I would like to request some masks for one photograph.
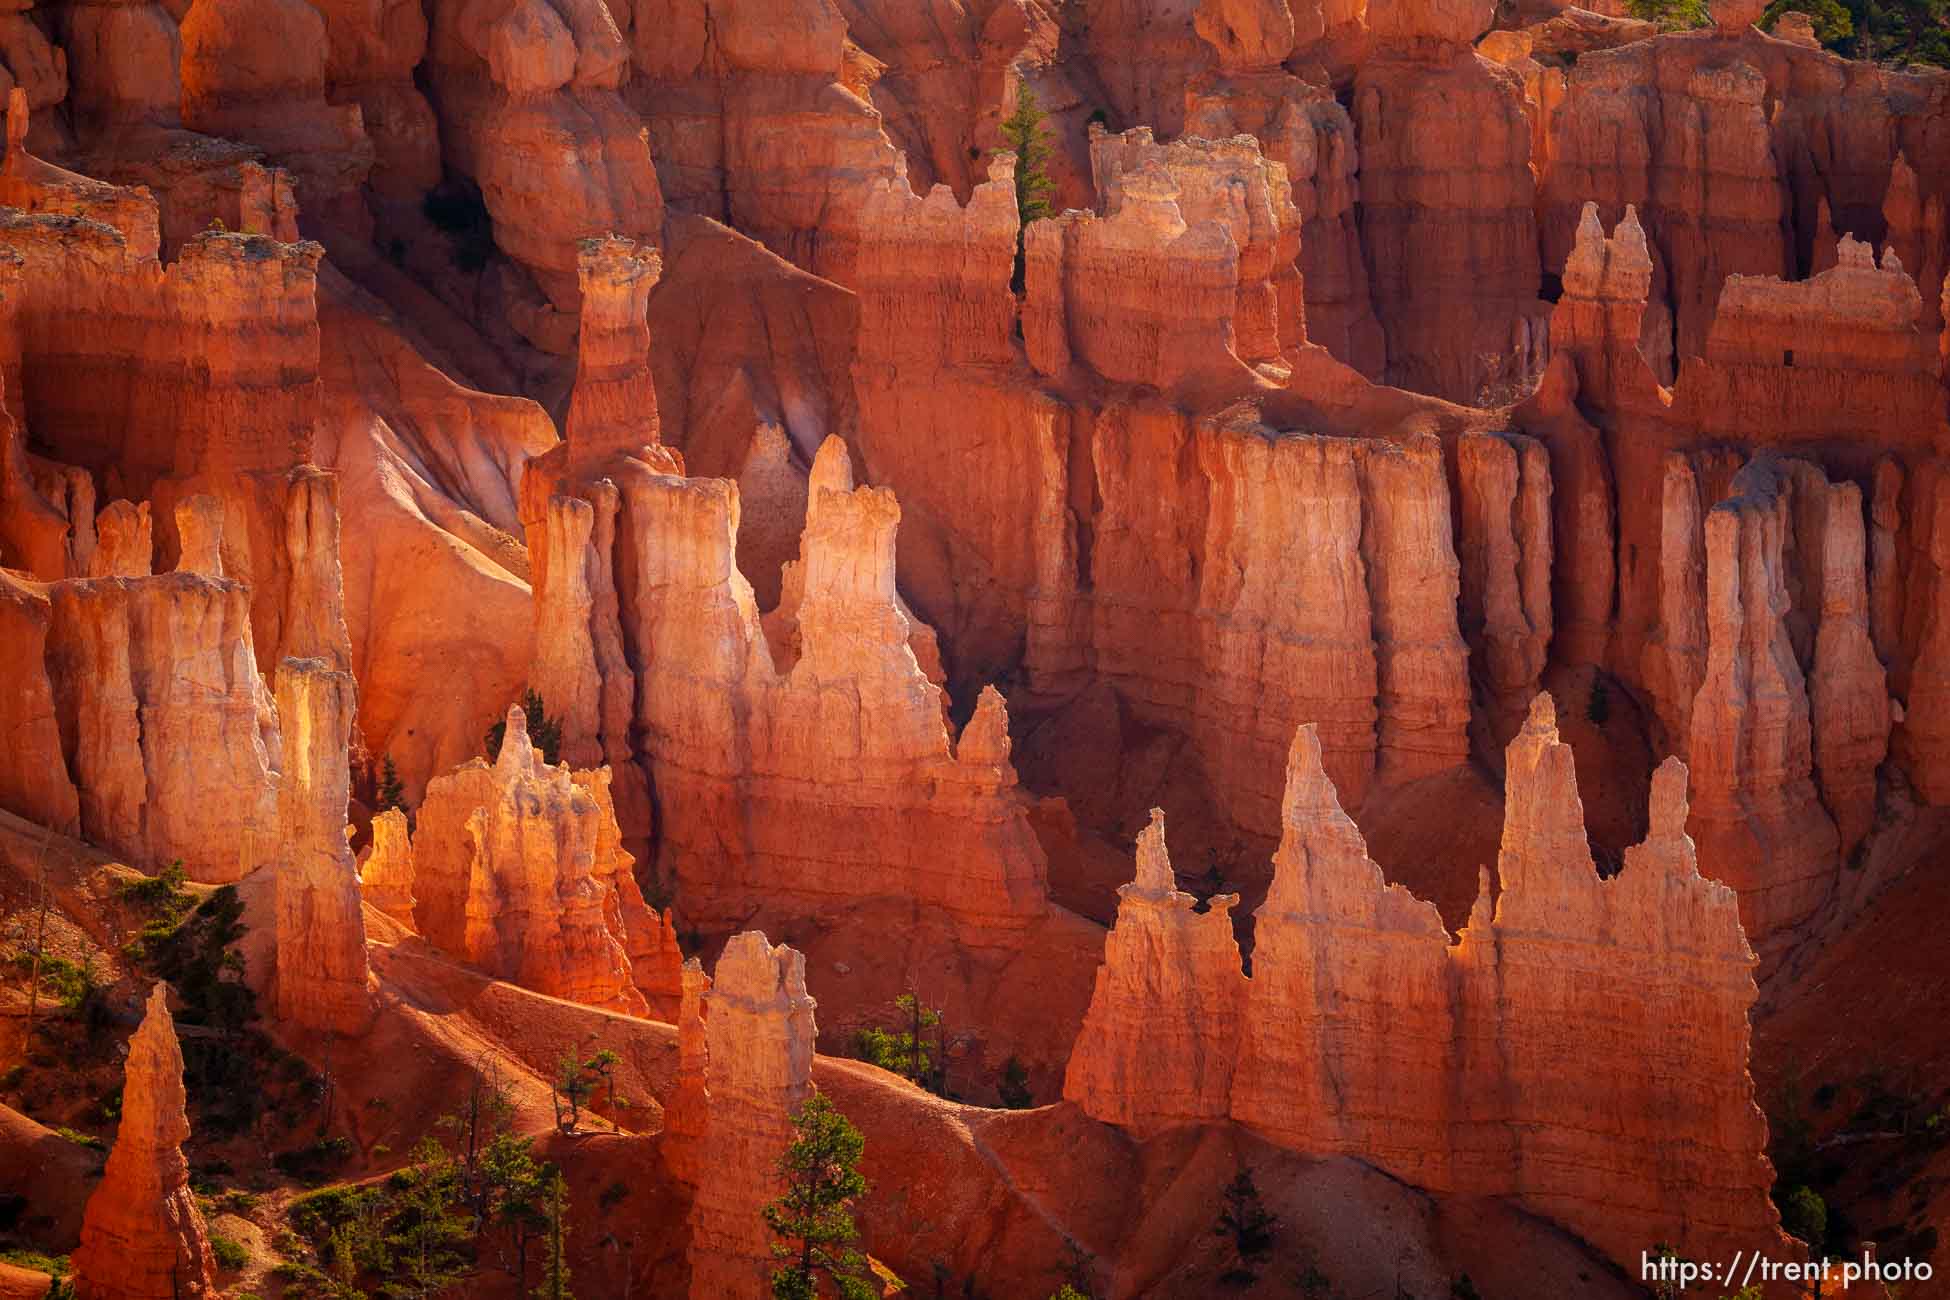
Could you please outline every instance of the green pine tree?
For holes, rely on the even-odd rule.
[[[567,1187],[563,1178],[558,1171],[548,1180],[543,1193],[543,1204],[546,1221],[546,1243],[543,1278],[532,1294],[538,1300],[575,1300],[568,1285],[570,1272],[565,1256],[565,1240],[567,1228]]]
[[[876,1293],[864,1256],[854,1247],[858,1234],[850,1208],[868,1189],[857,1167],[865,1145],[861,1134],[822,1094],[814,1093],[792,1117],[796,1136],[777,1166],[787,1190],[763,1211],[765,1220],[776,1239],[771,1249],[780,1263],[772,1275],[773,1300],[816,1300],[823,1276],[840,1300],[871,1300]]]
[[[1014,175],[1018,205],[1019,225],[1013,284],[1015,290],[1020,293],[1025,285],[1024,233],[1031,222],[1055,215],[1052,199],[1056,187],[1047,172],[1047,165],[1054,152],[1046,125],[1046,115],[1040,108],[1034,93],[1026,83],[1019,81],[1015,109],[999,126],[1007,151],[1015,154]]]
[[[376,794],[377,802],[376,810],[381,812],[394,809],[406,812],[405,789],[392,757],[388,755],[383,759],[381,776]]]

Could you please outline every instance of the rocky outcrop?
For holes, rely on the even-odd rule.
[[[1642,670],[1658,716],[1673,749],[1689,743],[1694,702],[1705,676],[1707,652],[1705,536],[1700,488],[1690,457],[1677,452],[1667,457],[1661,502],[1659,565],[1659,623],[1648,645]]]
[[[627,876],[627,862],[608,799],[599,800],[566,766],[548,767],[530,742],[523,709],[510,708],[501,749],[492,766],[479,758],[429,783],[412,842],[416,923],[430,943],[499,977],[548,994],[642,1016],[647,1006],[632,977],[628,931],[611,927],[612,911],[625,926],[629,919],[615,895],[618,871]]]
[[[1606,236],[1596,203],[1585,203],[1562,274],[1562,295],[1551,316],[1550,341],[1553,352],[1570,355],[1577,369],[1580,393],[1601,409],[1640,409],[1657,400],[1652,360],[1643,347],[1649,336],[1656,336],[1660,315],[1648,306],[1653,273],[1652,258],[1634,206],[1627,204],[1611,235]]]
[[[1200,213],[1199,197],[1212,172],[1181,163],[1185,184],[1143,130],[1133,142],[1099,143],[1105,165],[1117,170],[1103,185],[1104,216],[1074,212],[1031,225],[1025,233],[1027,291],[1022,322],[1031,365],[1044,375],[1061,376],[1076,361],[1113,382],[1150,385],[1169,393],[1236,390],[1250,382],[1240,334],[1242,255],[1230,224]],[[1298,225],[1288,190],[1275,208],[1262,208],[1263,243],[1277,244],[1278,211]],[[1251,342],[1264,349],[1268,334],[1277,344],[1277,309]],[[1259,167],[1257,144],[1247,145],[1237,162]],[[1239,212],[1241,227],[1250,225],[1252,208]],[[1193,157],[1181,143],[1180,159]]]
[[[1757,461],[1735,478],[1731,497],[1708,512],[1705,528],[1707,660],[1693,708],[1687,753],[1696,792],[1689,828],[1710,874],[1739,891],[1745,930],[1762,949],[1818,910],[1835,886],[1838,840],[1834,822],[1814,793],[1811,713],[1804,674],[1789,635],[1786,543],[1792,536],[1790,482],[1773,462]]]
[[[713,975],[708,994],[706,1091],[711,1148],[708,1162],[699,1169],[690,1214],[690,1294],[695,1300],[752,1293],[763,1288],[772,1268],[771,1237],[761,1212],[780,1192],[777,1165],[791,1139],[791,1116],[811,1094],[815,1001],[806,993],[803,955],[783,945],[773,947],[760,932],[746,930],[730,938]]]
[[[1096,1074],[1116,1088],[1080,1088],[1073,1097],[1087,1112],[1146,1131],[1213,1120],[1210,1095],[1189,1085],[1230,1076],[1230,1116],[1276,1144],[1314,1155],[1350,1155],[1434,1193],[1507,1197],[1585,1237],[1621,1263],[1637,1259],[1646,1235],[1692,1251],[1777,1241],[1764,1123],[1747,1073],[1753,956],[1742,936],[1733,892],[1700,877],[1686,831],[1685,767],[1669,759],[1653,779],[1650,833],[1611,880],[1599,876],[1587,847],[1570,748],[1558,739],[1550,697],[1540,694],[1506,756],[1507,804],[1494,901],[1487,871],[1467,924],[1453,943],[1434,907],[1386,881],[1336,797],[1313,726],[1294,737],[1272,888],[1259,912],[1236,1058],[1228,1062],[1208,1020],[1188,1037],[1186,991],[1224,964],[1184,945],[1110,946],[1088,1024],[1105,1025],[1128,987],[1164,993],[1136,1019],[1121,1018],[1115,1053],[1106,1055],[1102,1035],[1085,1034],[1071,1076],[1089,1077],[1101,1061],[1148,1061],[1156,1070]],[[1602,1067],[1566,1073],[1566,1060],[1603,1061]],[[1119,932],[1132,916],[1134,888],[1120,909]]]
[[[1540,679],[1552,635],[1552,489],[1549,454],[1542,444],[1528,436],[1464,433],[1456,443],[1460,511],[1461,627],[1470,649],[1475,672],[1489,706],[1492,738],[1499,749],[1514,736]]]
[[[415,928],[414,872],[408,822],[404,812],[396,808],[379,812],[372,819],[372,844],[360,864],[359,879],[360,895],[363,902],[410,929]]]
[[[1935,337],[1921,329],[1922,300],[1916,284],[1889,248],[1878,266],[1870,246],[1843,235],[1837,245],[1837,265],[1804,281],[1786,281],[1776,276],[1730,275],[1725,279],[1705,342],[1704,355],[1708,361],[1731,365],[1756,364],[1853,371],[1930,372],[1934,366]]]
[[[369,978],[358,877],[346,836],[349,782],[348,747],[356,713],[356,688],[351,676],[318,659],[287,659],[278,667],[277,692],[284,747],[277,848],[281,860],[276,870],[276,1011],[280,1019],[310,1030],[350,1035],[362,1031],[370,1019]]]
[[[91,1300],[178,1300],[216,1295],[215,1266],[204,1221],[189,1186],[189,1169],[181,1147],[190,1134],[183,1081],[183,1060],[167,1003],[168,985],[159,982],[151,990],[142,1024],[128,1042],[120,1122],[102,1182],[89,1198],[78,1247],[72,1259],[76,1295]]]
[[[1110,932],[1086,1019],[1070,1056],[1062,1095],[1094,1116],[1146,1137],[1159,1129],[1199,1118],[1218,1120],[1227,1116],[1247,986],[1229,913],[1237,894],[1216,895],[1199,911],[1192,896],[1177,889],[1165,844],[1163,813],[1153,809],[1150,823],[1137,840],[1137,880],[1120,887],[1117,922]]]

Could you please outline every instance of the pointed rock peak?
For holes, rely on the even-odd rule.
[[[1907,158],[1905,151],[1899,148],[1892,166],[1890,187],[1892,191],[1901,189],[1913,192],[1918,188],[1919,180],[1917,173]]]
[[[1165,836],[1165,819],[1162,809],[1154,808],[1150,810],[1148,826],[1137,837],[1136,874],[1133,885],[1126,887],[1138,893],[1153,897],[1166,897],[1176,892],[1175,875],[1169,859]]]
[[[1902,273],[1905,269],[1893,245],[1886,245],[1881,258],[1880,269],[1886,273]]]
[[[1523,728],[1524,736],[1537,738],[1545,743],[1557,743],[1558,737],[1554,700],[1549,691],[1539,691],[1534,698]]]
[[[1011,752],[1006,701],[994,684],[984,687],[979,697],[976,710],[962,732],[956,751],[958,759],[963,763],[999,766],[1009,762]]]
[[[847,445],[839,435],[833,433],[824,440],[815,456],[811,470],[809,483],[810,501],[817,502],[822,491],[851,492],[856,486]]]
[[[1539,691],[1523,727],[1507,748],[1505,816],[1498,867],[1504,891],[1519,890],[1546,872],[1545,880],[1565,872],[1593,872],[1572,752],[1559,738],[1554,703],[1548,691]]]
[[[495,762],[495,768],[498,779],[509,780],[533,772],[534,754],[527,727],[525,711],[520,702],[510,706],[507,713],[503,741]]]
[[[1689,773],[1685,763],[1674,754],[1664,760],[1653,775],[1650,793],[1648,843],[1674,842],[1684,837],[1689,813],[1688,792]]]
[[[1837,260],[1839,266],[1860,269],[1874,269],[1875,265],[1873,251],[1869,245],[1845,234],[1839,237],[1837,244]]]
[[[701,959],[697,955],[685,959],[681,971],[682,986],[688,1005],[695,995],[710,987],[711,979],[703,970]]]
[[[1630,256],[1634,263],[1643,262],[1649,270],[1651,260],[1647,236],[1638,218],[1635,205],[1627,203],[1623,216],[1614,231],[1613,240],[1621,253]]]
[[[189,1136],[181,1050],[168,1003],[169,985],[160,981],[150,990],[141,1024],[129,1042],[125,1068],[123,1123],[116,1138],[118,1147],[126,1139],[138,1147],[169,1148],[178,1146]]]
[[[1598,204],[1594,201],[1587,201],[1583,206],[1575,237],[1575,247],[1596,247],[1604,242],[1605,234],[1600,216]]]
[[[1306,723],[1298,728],[1290,748],[1283,805],[1283,822],[1288,829],[1302,829],[1321,819],[1347,819],[1339,802],[1337,790],[1325,772],[1315,723]]]

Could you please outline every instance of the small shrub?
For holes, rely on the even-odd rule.
[[[1611,706],[1607,681],[1603,674],[1595,674],[1587,701],[1586,712],[1587,720],[1596,726],[1603,727],[1611,715]]]
[[[1808,1244],[1812,1249],[1819,1251],[1825,1243],[1827,1235],[1827,1210],[1825,1202],[1818,1192],[1805,1185],[1795,1185],[1777,1196],[1784,1230]]]
[[[235,1239],[211,1232],[209,1240],[216,1261],[222,1270],[235,1272],[247,1267],[251,1258],[248,1248]]]
[[[347,1162],[353,1154],[352,1142],[344,1136],[336,1135],[329,1138],[323,1138],[306,1146],[274,1155],[272,1165],[286,1175],[308,1185],[315,1185]]]
[[[404,786],[393,758],[389,754],[384,758],[376,795],[376,811],[398,810],[404,813],[406,809]]]
[[[0,1260],[19,1268],[45,1273],[57,1279],[66,1277],[69,1271],[69,1257],[65,1255],[54,1256],[24,1248],[0,1249]]]
[[[1032,1105],[1033,1096],[1029,1087],[1029,1073],[1026,1066],[1016,1056],[1012,1055],[1005,1062],[998,1091],[1003,1107],[1010,1109],[1026,1109]]]
[[[25,1077],[27,1070],[25,1063],[18,1063],[0,1073],[0,1090],[11,1090],[18,1087]]]
[[[103,1150],[105,1145],[101,1138],[64,1126],[57,1126],[52,1131],[58,1136],[75,1144],[97,1150]]]

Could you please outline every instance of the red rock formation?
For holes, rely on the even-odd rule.
[[[598,812],[592,875],[602,890],[605,925],[612,936],[620,936],[629,960],[632,981],[647,1003],[652,1017],[675,1023],[681,1000],[683,958],[669,907],[659,913],[648,907],[634,873],[635,859],[625,850],[613,799],[611,770],[604,767],[571,772],[573,781],[596,805]]]
[[[1467,753],[1467,652],[1457,624],[1458,566],[1440,445],[1431,436],[1393,443],[1276,432],[1243,412],[1192,426],[1177,412],[1149,403],[1108,408],[1096,421],[1089,445],[1096,501],[1087,571],[1081,574],[1057,547],[1076,544],[1056,534],[1046,629],[1031,638],[1028,662],[1034,681],[1052,680],[1082,656],[1146,718],[1189,734],[1233,825],[1266,836],[1277,823],[1283,758],[1294,726],[1318,722],[1328,769],[1357,803],[1375,780],[1404,780],[1459,764]]]
[[[1562,275],[1562,296],[1552,315],[1550,329],[1552,351],[1571,355],[1577,368],[1580,392],[1600,408],[1631,409],[1656,401],[1656,385],[1644,343],[1658,316],[1647,309],[1654,266],[1635,210],[1629,203],[1610,237],[1605,235],[1596,203],[1586,203],[1576,229],[1576,243],[1567,255]]]
[[[1450,1141],[1437,1084],[1446,1068],[1443,1046],[1452,1032],[1448,937],[1436,909],[1382,878],[1353,822],[1340,809],[1313,726],[1299,728],[1292,746],[1272,888],[1256,917],[1254,963],[1231,1111],[1237,1119],[1282,1144],[1318,1153],[1354,1151],[1413,1182],[1435,1187],[1447,1182]]]
[[[1240,250],[1227,226],[1212,218],[1189,220],[1180,201],[1181,185],[1163,159],[1155,156],[1121,173],[1105,193],[1106,216],[1072,212],[1031,226],[1026,233],[1027,285],[1023,327],[1030,362],[1044,375],[1061,376],[1074,360],[1114,382],[1149,385],[1171,393],[1201,389],[1237,389],[1251,382],[1240,353],[1236,322],[1242,273]]]
[[[249,614],[250,592],[241,583],[178,573],[144,577],[53,583],[46,665],[80,802],[81,828],[88,839],[148,865],[182,858],[192,879],[221,883],[241,875],[240,846],[273,842],[277,820],[278,717],[256,666]]]
[[[1348,1154],[1435,1193],[1508,1197],[1584,1236],[1620,1262],[1636,1260],[1648,1236],[1700,1250],[1776,1241],[1764,1123],[1746,1069],[1753,958],[1740,932],[1733,893],[1699,876],[1685,831],[1685,768],[1670,759],[1654,778],[1650,833],[1613,880],[1599,877],[1587,847],[1570,748],[1558,740],[1550,698],[1541,694],[1506,757],[1508,803],[1493,908],[1487,872],[1468,924],[1453,944],[1434,907],[1385,882],[1327,778],[1314,728],[1302,727],[1294,739],[1273,886],[1255,921],[1255,949],[1230,1089],[1230,1115],[1276,1144],[1315,1155]],[[1204,1082],[1225,1077],[1211,1021],[1188,1020],[1187,990],[1218,977],[1226,964],[1181,942],[1124,947],[1115,933],[1071,1077],[1102,1081],[1076,1094],[1084,1108],[1145,1131],[1214,1117]],[[1134,1022],[1110,1014],[1127,1003],[1110,989],[1161,994]],[[1605,1063],[1599,1070],[1565,1068],[1597,1053]],[[1154,1067],[1142,1072],[1111,1067],[1140,1059]],[[1636,996],[1616,997],[1622,980]]]
[[[439,118],[449,128],[442,141],[448,166],[478,183],[492,220],[496,244],[520,269],[508,282],[510,323],[529,341],[548,353],[567,354],[573,347],[579,304],[578,241],[607,232],[654,241],[663,222],[663,202],[644,127],[619,94],[631,54],[616,20],[603,4],[565,4],[559,9],[545,0],[499,0],[485,5],[444,4],[432,7],[425,85]],[[663,24],[646,15],[644,24],[662,32]]]
[[[287,659],[278,667],[277,694],[284,746],[277,845],[282,860],[276,870],[276,1010],[279,1018],[306,1029],[349,1035],[360,1033],[370,1020],[369,978],[357,872],[347,843],[348,747],[356,713],[356,687],[351,677],[319,659]]]
[[[1241,138],[1211,142],[1183,139],[1158,147],[1148,127],[1113,136],[1094,126],[1091,132],[1093,174],[1106,199],[1106,215],[1115,217],[1124,197],[1124,176],[1158,161],[1177,185],[1179,209],[1187,224],[1212,220],[1226,227],[1238,252],[1239,277],[1233,312],[1233,351],[1247,363],[1279,361],[1287,348],[1299,346],[1307,339],[1299,271],[1294,262],[1301,248],[1301,216],[1292,199],[1290,183],[1265,161],[1258,145]]]
[[[303,0],[193,0],[181,19],[182,121],[194,130],[255,145],[292,171],[299,201],[308,212],[326,216],[354,231],[366,230],[370,221],[358,192],[372,168],[374,152],[357,105],[328,103],[325,91],[328,59],[327,22],[319,9]]]
[[[77,1296],[93,1300],[175,1300],[216,1295],[215,1265],[202,1215],[190,1190],[188,1165],[180,1148],[191,1132],[185,1112],[182,1058],[167,1003],[168,987],[160,982],[151,989],[143,1022],[128,1044],[120,1124],[103,1179],[89,1199],[79,1245],[71,1261]]]
[[[886,489],[854,488],[844,446],[830,439],[815,465],[800,567],[803,594],[795,608],[800,654],[790,665],[775,666],[749,588],[733,561],[738,504],[735,484],[643,474],[623,485],[636,592],[631,609],[635,644],[661,648],[639,672],[639,715],[664,817],[661,866],[676,873],[688,917],[702,924],[751,916],[755,903],[792,916],[884,894],[937,910],[954,920],[966,944],[1006,944],[1046,912],[1043,856],[1030,830],[1010,766],[1002,698],[988,691],[957,743],[946,730],[941,695],[916,662],[892,585],[899,506]]]
[[[1462,629],[1489,701],[1492,737],[1498,749],[1513,737],[1541,676],[1551,639],[1552,497],[1549,456],[1543,445],[1529,437],[1466,433],[1458,439],[1456,452],[1460,507]]]
[[[711,978],[704,973],[699,958],[691,957],[681,965],[680,1005],[676,1018],[679,1058],[673,1091],[664,1103],[664,1124],[660,1145],[667,1167],[674,1178],[694,1190],[706,1176],[712,1159],[707,1146],[711,1119],[708,1085],[709,1050],[703,1013],[705,996],[711,988]]]
[[[1887,753],[1891,727],[1889,697],[1883,665],[1876,656],[1869,629],[1863,505],[1859,486],[1841,482],[1826,489],[1824,529],[1821,537],[1820,618],[1809,679],[1814,758],[1823,803],[1835,818],[1844,858],[1856,849],[1875,821],[1877,772]]]
[[[766,1285],[773,1259],[762,1210],[781,1190],[775,1167],[791,1139],[791,1115],[811,1095],[815,1000],[806,994],[803,955],[783,945],[771,946],[759,931],[745,931],[731,937],[719,961],[708,994],[706,1083],[710,1147],[709,1159],[697,1171],[697,1185],[690,1212],[690,1295],[698,1300],[758,1293]]]
[[[363,902],[410,929],[415,928],[414,871],[408,824],[404,813],[397,808],[380,811],[372,818],[372,844],[360,864],[359,883]]]
[[[1659,564],[1659,624],[1647,646],[1643,673],[1670,744],[1677,748],[1689,743],[1694,702],[1705,675],[1707,652],[1705,535],[1701,495],[1692,462],[1686,455],[1676,453],[1667,457],[1661,505]]]
[[[479,758],[429,783],[412,843],[416,921],[429,942],[496,975],[544,993],[641,1016],[647,1007],[633,980],[627,934],[611,928],[610,913],[629,919],[614,896],[619,872],[627,878],[628,864],[607,798],[600,800],[564,766],[548,767],[530,743],[523,709],[511,707],[500,752],[492,767]]]
[[[1904,476],[1901,464],[1885,456],[1874,467],[1868,556],[1869,574],[1869,625],[1876,654],[1886,665],[1896,660],[1902,634],[1903,578],[1898,539],[1901,523],[1901,500]]]
[[[1467,48],[1488,25],[1489,7],[1478,0],[1450,0],[1436,4],[1401,0],[1372,7],[1367,17],[1376,48],[1355,75],[1353,117],[1359,131],[1361,230],[1375,310],[1388,337],[1388,381],[1463,402],[1522,392],[1541,371],[1547,354],[1544,305],[1540,303],[1530,126],[1521,77]]]
[[[1739,890],[1745,929],[1762,949],[1815,913],[1835,886],[1837,837],[1834,823],[1815,796],[1809,700],[1785,620],[1789,607],[1783,546],[1790,528],[1791,487],[1776,465],[1758,460],[1735,478],[1732,497],[1710,510],[1706,522],[1708,652],[1702,684],[1693,706],[1688,751],[1697,793],[1689,826],[1710,874]]]
[[[0,733],[9,737],[6,759],[0,762],[0,806],[33,822],[70,831],[79,830],[79,799],[67,766],[60,758],[64,751],[55,700],[45,666],[45,649],[51,621],[51,605],[44,591],[0,569],[0,673],[13,685],[0,694]]]
[[[1194,912],[1194,897],[1177,889],[1165,845],[1163,813],[1153,809],[1149,826],[1138,836],[1136,881],[1119,887],[1118,920],[1108,936],[1089,1010],[1070,1058],[1062,1096],[1095,1117],[1127,1128],[1142,1137],[1185,1122],[1221,1120],[1229,1113],[1232,1077],[1247,987],[1229,914],[1237,894],[1214,895],[1206,911]]]
[[[1939,462],[1931,462],[1912,479],[1916,508],[1910,520],[1913,550],[1907,585],[1906,642],[1916,646],[1906,678],[1902,720],[1895,737],[1895,752],[1905,765],[1912,783],[1924,801],[1935,806],[1950,803],[1950,477]]]
[[[1886,251],[1897,253],[1900,265],[1912,268],[1922,300],[1922,325],[1932,331],[1939,330],[1943,323],[1941,300],[1945,275],[1944,252],[1946,239],[1945,198],[1941,193],[1923,195],[1921,179],[1900,147],[1895,156],[1882,211],[1888,234]]]
[[[90,578],[109,577],[146,577],[151,575],[154,551],[149,502],[134,504],[119,499],[100,509],[95,516],[96,545],[85,576]]]

